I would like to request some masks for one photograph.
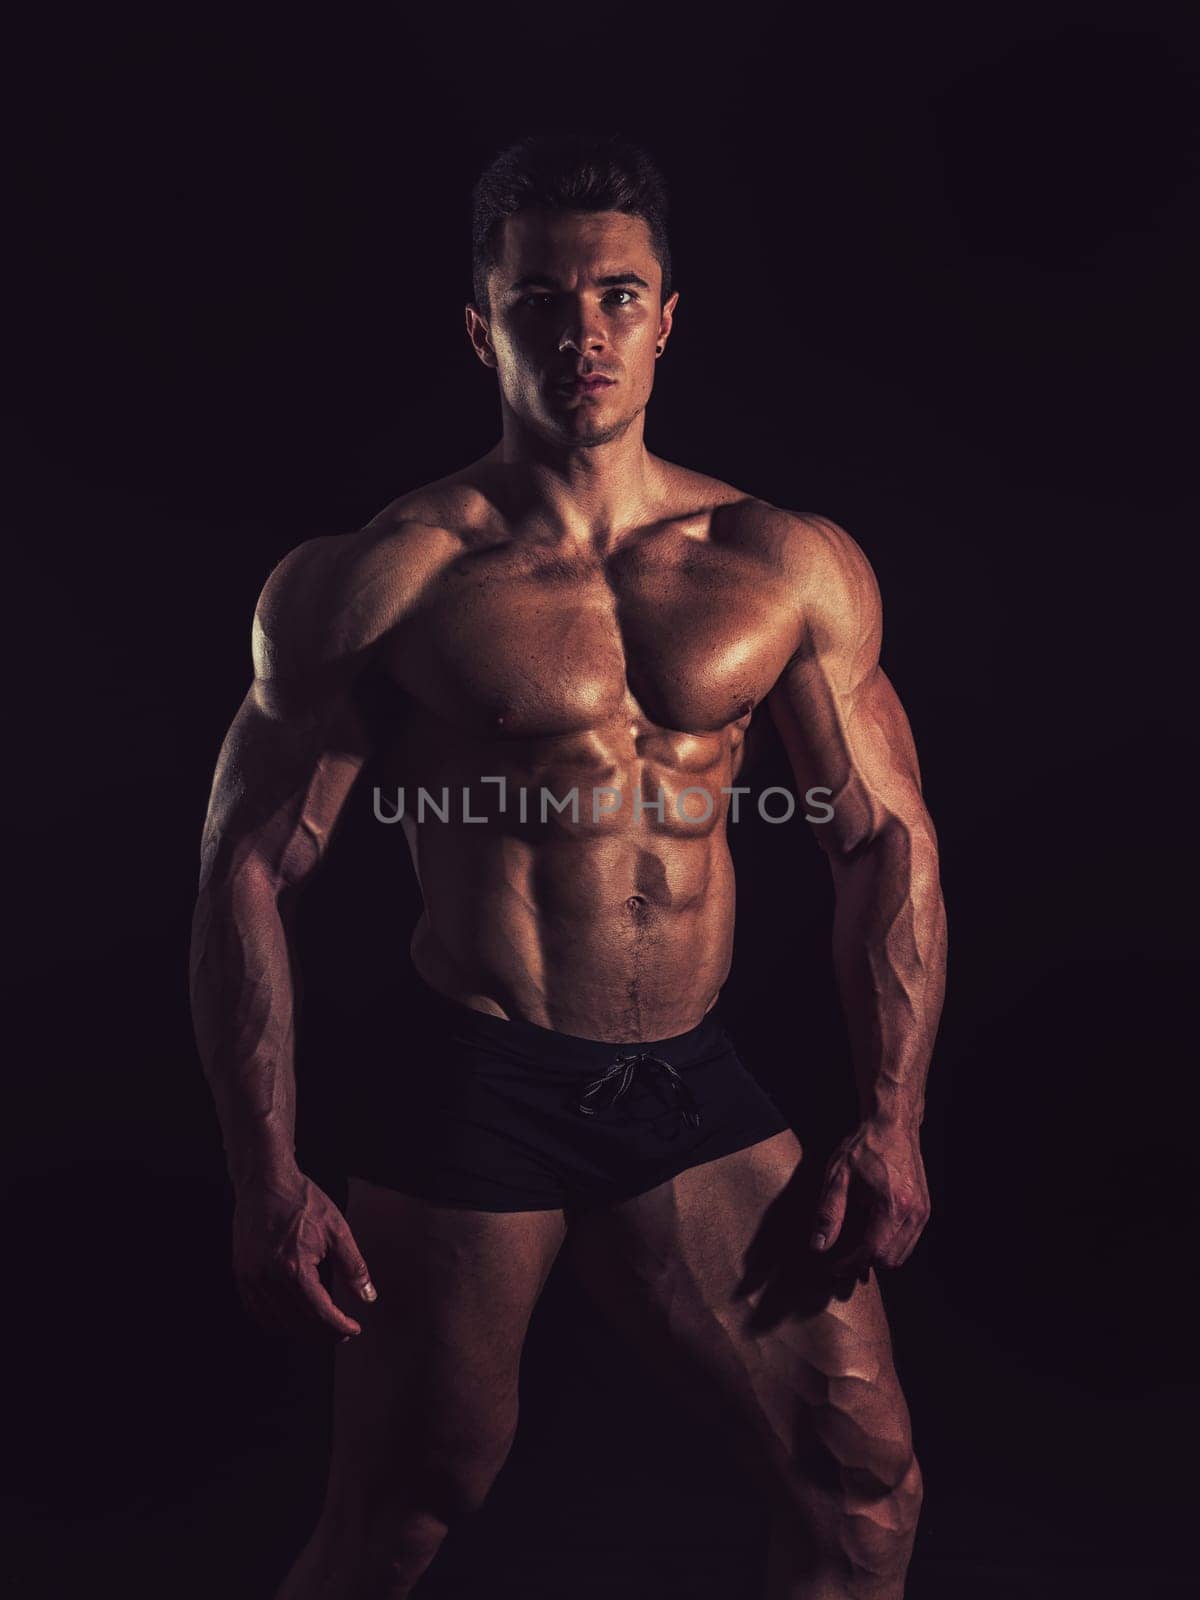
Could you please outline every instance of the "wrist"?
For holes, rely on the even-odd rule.
[[[231,1157],[228,1163],[229,1177],[236,1194],[250,1193],[269,1189],[286,1192],[304,1180],[292,1150],[280,1150]]]
[[[872,1096],[860,1103],[860,1119],[862,1124],[882,1133],[918,1136],[923,1119],[924,1109],[922,1105],[900,1098]]]

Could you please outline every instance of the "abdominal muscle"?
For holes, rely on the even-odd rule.
[[[555,827],[535,838],[497,829],[434,821],[405,825],[413,850],[426,908],[412,936],[411,955],[418,973],[435,989],[478,1010],[574,1035],[613,1042],[648,1042],[687,1032],[713,1007],[730,968],[734,916],[734,876],[723,822],[684,836],[656,832],[646,817],[620,827]]]

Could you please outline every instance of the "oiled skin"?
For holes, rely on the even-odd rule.
[[[500,377],[504,439],[477,463],[394,502],[359,533],[307,541],[272,572],[255,611],[254,682],[221,750],[206,827],[193,937],[192,987],[198,1044],[219,1108],[235,1190],[235,1268],[245,1301],[267,1325],[334,1327],[348,1342],[339,1348],[334,1450],[324,1514],[279,1600],[409,1594],[453,1521],[482,1502],[513,1441],[520,1346],[539,1289],[564,1243],[601,1312],[724,1428],[773,1501],[768,1597],[900,1596],[920,1500],[920,1477],[873,1266],[899,1266],[911,1252],[930,1211],[919,1146],[924,1081],[942,999],[945,933],[934,842],[906,718],[879,664],[880,598],[862,551],[828,519],[786,511],[649,453],[640,420],[678,297],[657,301],[657,268],[642,219],[606,213],[510,219],[491,317],[467,308],[472,345]],[[829,791],[834,816],[812,830],[830,858],[837,894],[833,949],[854,1050],[862,1119],[823,1171],[813,1171],[791,1130],[568,1225],[561,1211],[488,1214],[426,1201],[354,1180],[346,1217],[295,1166],[289,908],[319,863],[369,754],[382,755],[384,811],[398,788],[471,793],[470,811],[493,820],[379,824],[380,852],[407,836],[425,900],[412,957],[433,986],[481,1010],[615,1043],[664,1037],[691,1028],[715,1001],[730,966],[735,900],[725,820],[750,715],[763,704],[783,735],[801,797],[817,785]],[[581,791],[581,818],[501,815],[488,776],[531,793]],[[501,280],[532,264],[559,284],[535,324],[523,302],[500,303]],[[615,377],[600,401],[556,399],[559,356]],[[630,308],[598,280],[618,261],[650,289]],[[592,790],[619,792],[617,812],[592,820]],[[332,1299],[316,1276],[323,1257],[336,1267]]]
[[[349,607],[360,575],[391,563],[395,574],[372,664],[394,696],[374,694],[375,748],[390,751],[379,809],[391,815],[404,789],[406,833],[428,908],[413,938],[415,964],[434,986],[486,1011],[601,1040],[647,1040],[684,1032],[713,1004],[729,970],[735,891],[725,821],[748,720],[798,647],[797,596],[803,551],[798,522],[698,475],[661,465],[664,501],[659,521],[610,552],[571,554],[519,524],[506,526],[489,493],[497,476],[485,464],[399,504],[356,539],[357,550],[307,550],[279,586],[327,582],[327,568],[341,564]],[[418,784],[440,803],[449,789],[449,820],[415,821]],[[263,609],[266,629],[285,600],[272,595]],[[471,796],[467,815],[489,817],[484,824],[462,821],[464,786]],[[327,819],[314,815],[309,826],[325,834]],[[395,846],[381,828],[380,849]],[[517,809],[525,788],[527,821]],[[814,524],[812,539],[831,537]]]

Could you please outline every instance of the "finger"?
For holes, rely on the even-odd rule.
[[[899,1264],[912,1240],[913,1225],[910,1218],[906,1217],[893,1227],[876,1252],[875,1259],[877,1265],[886,1268],[893,1268]]]
[[[302,1268],[299,1275],[290,1281],[292,1305],[308,1327],[315,1325],[343,1335],[356,1335],[362,1332],[360,1324],[342,1312],[336,1305],[322,1283],[315,1268]]]
[[[883,1207],[875,1207],[870,1211],[859,1239],[836,1263],[836,1270],[840,1275],[851,1279],[868,1276],[870,1267],[878,1262],[881,1252],[885,1252],[893,1237],[896,1227]]]
[[[928,1215],[922,1216],[918,1214],[907,1223],[900,1236],[893,1246],[894,1258],[892,1265],[900,1266],[910,1257],[921,1237],[928,1219]]]
[[[919,1230],[911,1229],[906,1232],[893,1248],[891,1259],[884,1264],[894,1269],[904,1264],[909,1258],[919,1239]]]
[[[334,1232],[332,1254],[336,1264],[346,1278],[351,1289],[363,1300],[370,1302],[377,1298],[377,1292],[371,1280],[367,1266],[359,1250],[348,1225],[344,1222]]]
[[[920,1238],[929,1219],[930,1211],[928,1203],[917,1202],[908,1211],[902,1220],[889,1247],[885,1265],[892,1267],[898,1266],[908,1259]]]
[[[822,1252],[829,1250],[838,1238],[844,1222],[849,1184],[849,1167],[841,1162],[827,1175],[815,1216],[810,1244],[812,1249]]]
[[[867,1256],[856,1254],[854,1258],[831,1265],[831,1271],[836,1282],[853,1288],[855,1284],[868,1282],[873,1261]]]

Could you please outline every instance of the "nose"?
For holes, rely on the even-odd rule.
[[[603,324],[597,312],[582,305],[577,305],[568,312],[559,336],[558,349],[560,353],[570,349],[581,355],[602,349],[606,342]]]

